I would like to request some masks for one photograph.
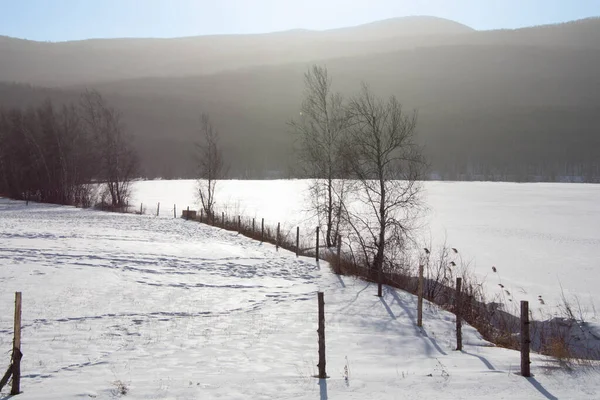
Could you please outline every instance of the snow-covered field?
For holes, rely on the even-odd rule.
[[[429,210],[421,222],[424,227],[420,234],[424,242],[442,243],[445,239],[449,246],[458,248],[463,261],[485,282],[489,299],[503,298],[507,304],[517,304],[521,300],[528,300],[537,318],[547,318],[556,313],[561,301],[561,284],[568,300],[575,304],[580,303],[582,313],[589,322],[597,319],[595,307],[600,307],[600,272],[600,185],[583,184],[459,182],[425,182],[424,200]],[[264,217],[267,223],[283,223],[288,229],[299,224],[307,232],[312,232],[315,222],[307,211],[306,180],[279,180],[275,181],[226,181],[220,184],[217,202],[231,213],[260,218]],[[194,181],[153,181],[137,182],[134,187],[133,204],[145,203],[149,213],[155,212],[157,202],[161,202],[161,215],[172,215],[172,206],[176,203],[179,210],[188,206],[196,208]],[[499,285],[503,285],[510,295],[503,293]],[[492,273],[492,266],[496,267],[498,273]],[[538,300],[541,295],[544,304]]]
[[[23,291],[22,394],[19,399],[107,399],[119,397],[119,381],[128,391],[122,398],[139,399],[483,399],[600,399],[600,378],[595,370],[564,372],[548,359],[534,355],[531,380],[518,376],[519,353],[489,346],[472,328],[464,326],[465,351],[455,352],[454,316],[427,305],[422,330],[415,327],[416,301],[412,295],[386,288],[383,299],[375,297],[376,289],[368,283],[333,275],[325,263],[302,258],[232,233],[179,219],[106,213],[58,206],[29,204],[0,199],[0,346],[0,366],[3,372],[9,361],[12,336],[12,310],[15,291]],[[315,380],[317,357],[317,309],[316,291],[325,291],[328,381]]]

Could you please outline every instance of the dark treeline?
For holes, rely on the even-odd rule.
[[[591,99],[589,103],[580,106],[496,105],[492,110],[462,107],[448,111],[441,111],[434,105],[419,107],[419,140],[430,163],[429,173],[425,179],[520,181],[567,181],[600,182],[600,110],[597,99]],[[138,176],[151,179],[159,177],[165,179],[198,178],[192,155],[198,136],[199,110],[208,113],[220,129],[223,154],[230,164],[228,177],[236,179],[266,179],[303,177],[302,172],[296,162],[298,155],[292,151],[294,138],[285,122],[297,114],[302,91],[295,88],[290,92],[271,88],[272,98],[265,95],[266,89],[250,88],[261,100],[247,110],[239,97],[249,91],[238,88],[239,96],[227,97],[220,95],[218,103],[212,104],[201,99],[185,101],[176,100],[177,93],[168,99],[155,95],[118,95],[110,90],[110,103],[122,111],[122,119],[134,136],[132,145],[140,157]],[[22,85],[0,83],[0,109],[4,103],[4,114],[15,107],[22,113],[31,108],[42,109],[48,97],[52,99],[55,114],[61,114],[63,105],[79,104],[79,93],[67,90],[44,89]],[[213,92],[199,91],[210,94],[207,98],[214,99]],[[457,108],[458,100],[450,104]]]
[[[0,108],[0,194],[11,198],[59,204],[67,204],[88,207],[100,201],[109,207],[117,209],[125,206],[129,195],[128,185],[137,172],[137,156],[133,150],[131,136],[125,132],[119,112],[109,106],[97,92],[85,92],[78,103],[56,105],[49,99],[40,105],[23,108]]]

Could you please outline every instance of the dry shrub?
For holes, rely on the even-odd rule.
[[[564,337],[552,337],[547,345],[543,349],[542,354],[549,355],[556,358],[560,360],[564,360],[572,358],[572,356],[570,352],[569,347]]]

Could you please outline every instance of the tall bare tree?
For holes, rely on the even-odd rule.
[[[218,181],[224,179],[227,173],[221,149],[219,143],[219,134],[212,124],[208,115],[203,113],[200,122],[200,131],[201,141],[196,144],[197,150],[196,154],[198,166],[198,194],[202,208],[207,216],[213,218],[215,210],[215,194],[216,186]]]
[[[396,97],[392,96],[387,101],[377,98],[364,83],[361,93],[350,101],[349,110],[352,119],[351,134],[351,145],[347,147],[347,156],[358,184],[356,196],[361,206],[349,211],[351,224],[365,261],[378,275],[378,296],[382,295],[383,270],[385,265],[390,266],[405,247],[412,227],[421,204],[420,194],[421,190],[420,180],[425,162],[421,150],[415,141],[417,118],[416,112],[405,113]]]
[[[122,208],[126,206],[130,193],[130,184],[137,172],[138,164],[138,157],[133,148],[133,137],[125,131],[120,112],[109,106],[102,96],[96,91],[86,91],[81,98],[80,104],[84,125],[91,135],[96,151],[91,156],[98,165],[99,169],[99,179],[106,184],[106,188],[111,200],[112,208]]]
[[[304,175],[312,179],[309,189],[313,209],[316,213],[320,221],[325,221],[326,229],[324,237],[328,247],[335,246],[342,221],[343,203],[348,192],[348,181],[344,179],[347,175],[345,159],[342,151],[347,142],[346,138],[349,120],[341,95],[332,91],[332,80],[329,76],[326,67],[314,65],[304,74],[304,98],[301,105],[299,118],[290,120],[289,124],[297,138],[297,146],[298,154],[304,170]]]

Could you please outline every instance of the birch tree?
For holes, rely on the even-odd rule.
[[[336,246],[338,235],[343,219],[343,204],[348,192],[347,169],[346,160],[343,156],[343,150],[347,142],[348,125],[349,121],[342,96],[332,91],[332,80],[329,76],[326,67],[314,65],[304,74],[304,97],[300,109],[299,117],[290,121],[289,125],[296,138],[297,151],[303,168],[304,175],[312,179],[309,188],[312,209],[318,217],[320,223],[324,222],[326,228],[324,236],[327,247]]]

